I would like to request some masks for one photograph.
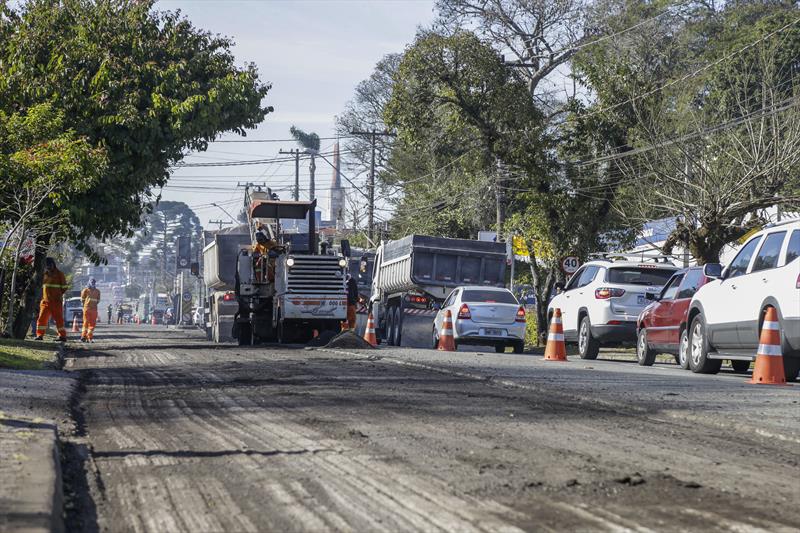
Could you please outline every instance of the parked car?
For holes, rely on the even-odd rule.
[[[439,335],[447,310],[452,314],[455,345],[483,345],[494,346],[496,352],[501,353],[508,347],[512,347],[515,353],[523,353],[526,324],[525,310],[508,289],[481,286],[462,286],[453,290],[443,303],[434,320],[432,336],[434,349],[439,345]]]
[[[83,304],[79,296],[77,297],[69,297],[64,300],[63,315],[66,327],[72,327],[75,322],[78,328],[82,327],[83,311]]]
[[[192,320],[192,324],[201,328],[205,329],[205,307],[197,307],[193,309]]]
[[[646,293],[646,299],[652,301],[641,313],[637,321],[637,360],[640,365],[649,366],[653,364],[658,353],[666,353],[674,355],[678,364],[684,369],[688,369],[688,341],[687,326],[689,306],[693,297],[700,287],[706,284],[709,280],[703,273],[703,267],[697,266],[677,271],[659,293]],[[743,365],[738,362],[733,365],[735,371],[746,371],[749,365]]]
[[[637,318],[647,304],[646,292],[657,293],[678,269],[670,263],[662,262],[641,263],[629,261],[612,261],[606,259],[589,261],[578,269],[565,286],[557,286],[563,291],[551,300],[548,306],[548,321],[557,307],[561,310],[565,342],[577,342],[579,354],[582,359],[596,359],[600,346],[635,342],[637,337]]]
[[[800,371],[800,219],[765,227],[746,241],[730,264],[724,268],[719,264],[706,264],[703,273],[713,280],[704,285],[694,296],[689,308],[689,364],[692,371],[699,373],[717,373],[724,359],[749,362],[754,360],[758,348],[761,327],[768,308],[773,307],[777,312],[780,327],[785,376],[788,381],[794,381]]]

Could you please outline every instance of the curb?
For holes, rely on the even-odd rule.
[[[64,500],[60,448],[61,443],[58,437],[57,425],[33,419],[4,418],[5,425],[13,427],[18,431],[31,434],[18,440],[8,438],[13,454],[3,459],[6,465],[7,477],[4,481],[5,489],[13,491],[2,498],[5,509],[0,508],[0,529],[7,531],[50,531],[58,533],[64,532],[63,510]],[[14,466],[13,461],[22,461]]]

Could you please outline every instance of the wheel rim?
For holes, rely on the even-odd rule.
[[[702,325],[698,323],[694,326],[691,343],[691,362],[697,367],[700,363],[703,339],[702,338]]]
[[[682,367],[686,366],[687,360],[688,338],[686,331],[681,334],[681,340],[679,346],[679,362]]]
[[[642,330],[639,335],[639,341],[637,347],[638,347],[637,354],[639,360],[643,360],[647,349],[647,345],[646,334],[644,330]]]
[[[582,321],[580,329],[579,338],[579,350],[584,353],[588,340],[588,329],[586,321]]]

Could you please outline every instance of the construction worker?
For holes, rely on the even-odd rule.
[[[58,270],[54,258],[48,257],[45,261],[45,269],[42,286],[43,290],[36,332],[35,340],[42,340],[47,328],[51,316],[56,324],[58,335],[58,340],[63,342],[67,340],[63,316],[63,296],[68,287],[64,274]]]
[[[96,287],[96,279],[90,278],[88,287],[84,288],[80,295],[83,306],[83,323],[81,337],[81,342],[93,342],[93,333],[96,325],[98,314],[98,307],[101,295],[100,291]]]
[[[350,330],[355,330],[357,325],[356,308],[358,304],[359,295],[356,281],[351,274],[347,274],[346,280],[347,296],[347,321]]]
[[[256,276],[257,281],[261,281],[261,273],[264,267],[264,262],[267,261],[267,279],[274,282],[274,269],[275,263],[274,258],[269,258],[269,252],[277,246],[277,242],[269,238],[264,230],[260,229],[255,234],[256,242],[253,247],[253,251],[261,255],[256,262],[257,271]]]

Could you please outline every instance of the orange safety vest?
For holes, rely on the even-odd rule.
[[[92,310],[96,311],[99,303],[101,294],[99,290],[95,288],[90,288],[88,287],[83,289],[80,296],[83,303],[83,310]]]
[[[59,269],[54,269],[52,274],[45,270],[43,280],[43,299],[51,303],[61,303],[64,293],[69,287],[66,282],[66,279],[63,273]]]

